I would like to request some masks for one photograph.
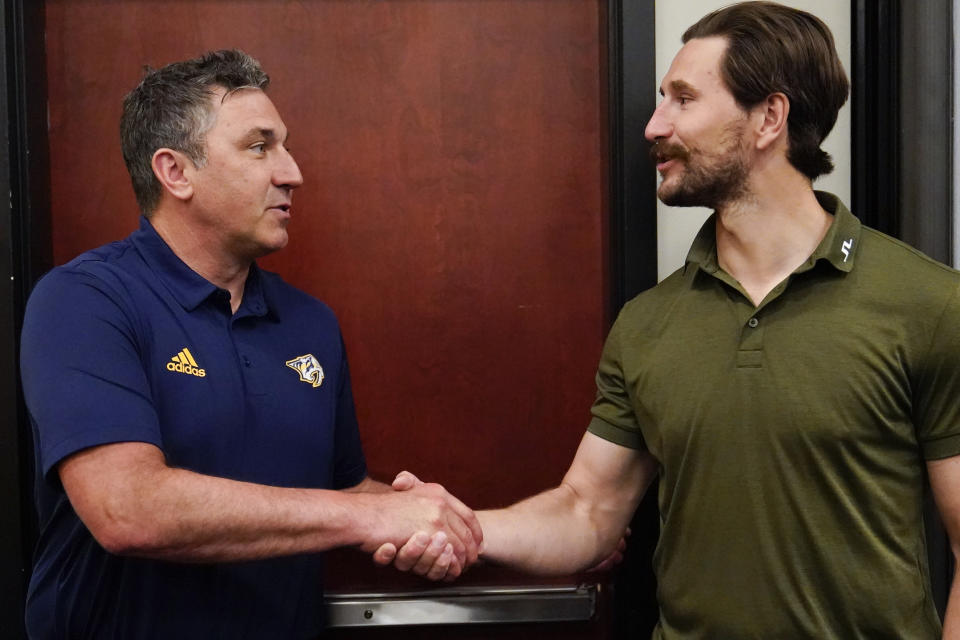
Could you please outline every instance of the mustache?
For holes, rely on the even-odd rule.
[[[654,163],[663,162],[672,159],[678,159],[684,161],[688,160],[690,153],[688,149],[678,144],[672,144],[664,140],[658,140],[650,146],[649,156]]]

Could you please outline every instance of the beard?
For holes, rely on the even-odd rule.
[[[650,153],[655,162],[674,159],[682,164],[682,172],[672,178],[671,183],[664,177],[658,189],[658,197],[665,204],[671,206],[700,206],[717,209],[743,198],[748,193],[747,182],[749,172],[745,155],[742,147],[743,129],[738,123],[731,126],[721,140],[719,151],[707,152],[695,147],[688,148],[678,144],[671,144],[659,139],[651,148]]]

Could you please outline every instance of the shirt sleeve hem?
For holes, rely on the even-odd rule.
[[[957,434],[921,443],[923,456],[927,460],[935,460],[960,455],[960,434]]]
[[[368,474],[366,464],[362,463],[357,465],[347,473],[339,474],[335,477],[334,485],[334,489],[339,490],[354,487],[366,478]]]
[[[587,431],[597,436],[614,443],[628,448],[640,450],[647,450],[642,436],[638,431],[630,430],[617,426],[597,417],[593,417],[590,422]]]
[[[126,428],[106,431],[99,431],[95,433],[79,434],[64,440],[42,452],[42,470],[44,477],[48,477],[60,462],[67,457],[82,450],[97,446],[125,442],[141,442],[154,445],[162,450],[162,444],[158,438],[145,434],[133,434]]]

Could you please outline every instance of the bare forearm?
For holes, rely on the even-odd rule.
[[[928,476],[933,496],[943,523],[947,531],[956,565],[960,560],[960,455],[947,458],[927,461]],[[955,569],[944,619],[943,636],[944,640],[960,640],[960,583],[958,579],[958,573]]]
[[[484,532],[484,548],[481,557],[485,560],[539,575],[566,575],[592,567],[614,549],[626,525],[621,516],[613,513],[604,513],[593,505],[580,504],[574,491],[568,485],[562,485],[501,510],[476,512]]]
[[[400,546],[419,530],[431,535],[441,531],[450,539],[459,562],[473,561],[482,536],[473,513],[438,485],[428,484],[400,493],[367,478],[349,491],[284,488],[241,482],[169,467],[158,448],[142,443],[118,443],[84,450],[67,458],[57,469],[75,511],[100,544],[113,553],[185,562],[232,561],[322,551],[339,546],[356,546],[369,553],[386,543]]]
[[[955,570],[946,610],[945,615],[943,631],[943,640],[960,640],[960,579],[958,579],[959,571]]]
[[[582,440],[572,464],[560,486],[518,503],[506,509],[477,513],[484,532],[484,548],[482,558],[540,575],[569,574],[592,567],[614,550],[643,494],[658,471],[658,463],[649,453],[628,449],[602,439],[588,432]]]
[[[369,525],[365,518],[362,500],[358,503],[357,496],[346,496],[336,491],[282,488],[240,482],[198,474],[180,469],[167,469],[153,478],[150,485],[139,492],[137,508],[132,509],[127,505],[112,512],[113,520],[108,526],[99,528],[106,540],[102,541],[116,553],[185,562],[211,562],[244,560],[325,550],[339,546],[360,544]]]

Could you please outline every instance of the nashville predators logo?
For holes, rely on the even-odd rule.
[[[286,365],[297,372],[301,381],[309,383],[315,388],[320,386],[324,379],[323,369],[315,357],[311,354],[308,354],[299,356],[287,361]]]

